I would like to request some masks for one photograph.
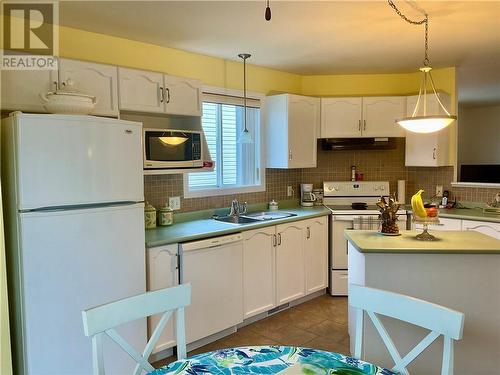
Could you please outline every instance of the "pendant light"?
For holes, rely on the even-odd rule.
[[[401,13],[392,0],[388,0],[388,3],[403,20],[414,25],[420,25],[424,24],[425,28],[425,51],[423,63],[424,66],[419,69],[422,74],[422,78],[416,105],[411,116],[397,120],[395,122],[410,132],[421,133],[429,133],[436,132],[450,125],[458,117],[450,115],[437,94],[431,72],[432,68],[429,64],[428,51],[428,15],[424,12],[424,19],[417,21],[411,20]],[[446,115],[427,115],[427,86],[429,82],[433,91],[429,95],[433,93],[440,107]],[[423,108],[421,115],[419,115],[419,108]]]
[[[243,60],[243,81],[244,91],[243,89],[244,95],[244,117],[243,121],[244,125],[244,129],[239,138],[237,143],[245,144],[249,144],[253,142],[251,135],[247,128],[247,104],[246,81],[246,60],[252,56],[246,53],[237,55]]]

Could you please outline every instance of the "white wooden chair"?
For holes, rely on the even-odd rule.
[[[82,312],[85,336],[91,337],[93,361],[93,371],[95,375],[105,375],[102,345],[103,334],[107,335],[137,362],[133,375],[138,375],[144,370],[148,372],[154,370],[148,359],[167,322],[175,310],[176,316],[176,327],[177,355],[178,359],[184,359],[186,355],[184,308],[191,304],[191,284],[184,284],[178,286],[145,293],[89,309]],[[159,313],[164,313],[147,344],[142,354],[138,353],[135,349],[118,334],[114,328],[128,322],[150,316]]]
[[[355,348],[354,357],[360,359],[362,351],[363,327],[364,311],[369,316],[385,345],[395,364],[392,370],[396,372],[408,375],[407,366],[416,358],[433,342],[442,334],[444,338],[444,344],[441,375],[448,375],[453,373],[453,340],[458,340],[462,338],[464,319],[463,313],[426,301],[400,294],[354,284],[349,284],[349,304],[356,309],[356,321]],[[388,333],[376,314],[387,316],[419,326],[432,331],[425,337],[411,350],[402,358]]]

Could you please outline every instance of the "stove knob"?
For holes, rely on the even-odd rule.
[[[339,187],[337,186],[335,186],[334,189],[335,191],[339,191]]]
[[[384,186],[380,186],[380,190],[384,191],[385,189],[385,187]]]
[[[328,185],[330,186],[327,186],[327,190],[332,191],[333,190],[333,186],[332,185]]]
[[[377,191],[379,190],[379,187],[378,186],[374,186],[374,190]]]

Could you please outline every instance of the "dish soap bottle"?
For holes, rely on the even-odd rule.
[[[144,214],[145,224],[145,228],[148,229],[156,228],[156,209],[148,202],[146,202]]]
[[[166,204],[165,205],[165,206],[160,209],[159,212],[159,225],[162,226],[167,226],[172,225],[174,220],[173,219],[174,212],[172,208]]]

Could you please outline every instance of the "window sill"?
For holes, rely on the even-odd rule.
[[[265,184],[244,187],[226,188],[222,189],[222,188],[195,190],[190,191],[186,188],[187,186],[187,174],[184,180],[184,198],[199,198],[215,196],[231,195],[249,193],[257,192],[261,192],[265,191]]]
[[[468,187],[487,188],[500,188],[500,183],[490,183],[472,182],[453,182],[451,183],[452,187]]]

